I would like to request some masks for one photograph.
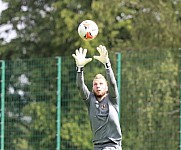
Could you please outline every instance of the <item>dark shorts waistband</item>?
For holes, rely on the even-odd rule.
[[[95,145],[99,145],[110,144],[116,144],[116,143],[112,141],[107,141],[109,142],[97,143],[93,144]]]

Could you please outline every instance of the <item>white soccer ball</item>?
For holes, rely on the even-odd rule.
[[[90,20],[86,20],[82,22],[81,22],[79,26],[78,27],[78,33],[81,38],[87,41],[92,40],[98,35],[98,27],[96,23],[94,21]]]

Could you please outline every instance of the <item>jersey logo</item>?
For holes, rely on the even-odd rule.
[[[103,104],[100,105],[100,108],[103,109],[107,109],[107,105],[103,103]]]

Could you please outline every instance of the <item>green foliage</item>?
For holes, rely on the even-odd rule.
[[[179,106],[177,102],[179,93],[178,86],[178,62],[176,63],[176,58],[172,56],[172,51],[167,50],[163,51],[155,51],[151,53],[149,51],[141,52],[142,51],[130,52],[129,54],[125,53],[125,59],[129,59],[126,61],[124,61],[123,76],[124,80],[122,86],[123,87],[122,94],[122,112],[126,112],[126,116],[130,116],[128,118],[123,115],[122,114],[123,134],[125,129],[126,134],[123,141],[123,145],[124,149],[129,149],[132,144],[130,146],[130,141],[134,141],[136,143],[136,148],[133,149],[156,149],[159,147],[160,150],[169,148],[170,149],[174,149],[174,145],[178,145],[178,136],[175,132],[172,135],[174,125],[178,129],[178,122],[177,118]],[[177,139],[177,140],[169,141],[169,143],[161,144],[162,139],[161,135],[164,133],[170,136],[171,139]],[[153,139],[157,139],[161,143],[152,144],[149,142]],[[129,124],[126,123],[129,118]],[[135,140],[139,138],[139,142]]]
[[[1,45],[0,50],[1,59],[10,60],[14,61],[7,63],[6,80],[7,93],[6,98],[6,131],[10,129],[17,129],[12,135],[6,135],[5,142],[6,149],[31,150],[42,148],[42,150],[48,149],[49,146],[55,149],[56,101],[56,61],[40,61],[36,59],[29,61],[25,61],[24,58],[28,58],[47,57],[62,56],[62,96],[61,125],[62,129],[61,138],[62,140],[61,149],[92,149],[91,137],[91,133],[87,117],[87,111],[84,104],[81,100],[75,85],[75,63],[70,55],[80,46],[88,49],[88,57],[98,53],[94,50],[99,44],[103,44],[108,48],[115,73],[116,63],[115,52],[122,52],[122,71],[121,120],[123,132],[123,149],[160,149],[169,149],[175,149],[175,145],[178,145],[178,137],[175,131],[179,130],[178,127],[178,119],[176,118],[178,107],[177,101],[178,97],[178,54],[175,50],[170,51],[167,49],[177,49],[180,47],[181,35],[180,37],[181,30],[180,25],[181,19],[180,8],[181,4],[179,0],[155,0],[149,1],[131,0],[124,0],[120,1],[114,0],[100,0],[92,1],[78,0],[74,1],[70,0],[2,0],[8,3],[8,8],[2,12],[0,20],[0,25],[12,24],[12,30],[16,31],[17,37],[9,42],[2,38],[0,42]],[[78,36],[77,31],[78,24],[87,19],[95,20],[99,27],[99,33],[95,40],[88,42],[84,41]],[[104,68],[96,61],[94,60],[84,68],[87,86],[91,89],[92,83],[92,79],[97,72],[103,72]],[[19,79],[22,75],[29,79],[29,84],[22,84]],[[34,122],[28,122],[20,119],[31,116]],[[37,134],[42,136],[36,144]],[[20,95],[17,91],[24,91],[24,96]],[[9,91],[13,87],[13,94]],[[45,122],[51,118],[48,124]],[[165,140],[161,137],[165,134]],[[6,33],[9,33],[8,28]]]
[[[172,1],[166,1],[160,0],[155,2],[153,1],[147,1],[141,2],[138,0],[130,1],[126,0],[120,1],[115,0],[111,1],[107,0],[103,1],[100,0],[96,1],[87,1],[79,0],[75,1],[65,0],[51,1],[53,0],[44,1],[40,0],[24,1],[17,1],[5,0],[8,4],[8,9],[2,12],[0,20],[1,20],[1,25],[12,24],[12,29],[16,31],[17,35],[17,38],[8,43],[1,42],[1,53],[2,57],[7,59],[36,57],[37,55],[42,57],[62,55],[71,55],[75,49],[81,46],[87,48],[91,54],[95,54],[95,47],[100,44],[104,44],[112,51],[120,51],[120,49],[154,49],[175,48],[179,48],[180,34],[180,1],[170,0]],[[99,34],[95,40],[88,42],[81,40],[77,33],[77,28],[80,22],[87,19],[95,20],[99,27]]]
[[[31,146],[32,144],[33,149],[46,149],[50,148],[50,144],[52,144],[52,148],[56,146],[55,142],[52,143],[53,140],[55,140],[56,130],[56,118],[52,116],[55,112],[53,112],[51,111],[56,109],[54,108],[52,109],[53,106],[51,106],[51,108],[49,108],[50,106],[48,105],[44,102],[40,102],[36,103],[36,102],[34,103],[29,104],[31,105],[26,105],[26,107],[24,107],[23,111],[22,111],[25,116],[31,116],[32,122],[28,125],[30,129],[29,133],[30,135],[28,142]],[[37,137],[40,136],[42,137]],[[50,111],[47,111],[48,110]]]
[[[27,60],[7,61],[6,64],[6,98],[5,105],[6,109],[5,116],[6,121],[5,138],[5,147],[8,149],[15,149],[22,150],[27,149],[31,150],[36,149],[43,150],[51,148],[56,148],[56,129],[56,93],[57,87],[56,83],[57,71],[56,58],[51,59],[45,58],[47,59],[31,59]],[[11,136],[8,135],[8,132],[12,132]],[[13,129],[18,129],[14,131]],[[12,131],[9,131],[10,128]]]
[[[173,150],[178,144],[179,140],[177,131],[179,130],[179,121],[178,117],[179,109],[178,98],[179,94],[178,85],[178,50],[165,50],[141,51],[122,51],[122,60],[121,64],[122,68],[121,97],[121,125],[123,133],[123,149],[145,149],[150,150],[158,148],[161,150],[168,148]],[[56,148],[56,134],[57,107],[56,103],[57,99],[57,58],[45,58],[43,59],[34,59],[11,61],[6,62],[6,98],[5,105],[6,109],[5,125],[5,145],[6,149],[14,149],[23,150],[27,148],[31,150],[38,149],[46,150]],[[61,120],[61,149],[83,149],[92,150],[92,144],[91,139],[92,137],[91,130],[88,118],[88,112],[86,107],[78,92],[75,82],[76,75],[75,68],[75,63],[71,57],[62,57],[61,71],[61,116],[59,116]],[[95,60],[94,60],[84,68],[85,76],[85,81],[90,91],[92,87],[92,80],[97,73],[101,73],[105,76],[105,70],[103,65]],[[110,52],[111,63],[117,78],[116,62],[117,64],[116,53]],[[10,137],[8,133],[11,133]]]

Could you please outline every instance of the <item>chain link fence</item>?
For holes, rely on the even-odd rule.
[[[59,57],[55,58],[42,58],[23,60],[5,61],[1,61],[1,108],[0,112],[1,122],[1,150],[93,150],[91,131],[86,108],[84,103],[82,102],[75,83],[76,76],[75,63],[72,57]],[[110,52],[112,66],[118,83],[119,91],[121,95],[120,100],[120,119],[123,136],[123,150],[138,150],[142,149],[147,150],[175,150],[179,149],[180,112],[179,93],[179,50],[151,50],[149,51],[123,51],[121,53],[114,53]],[[85,81],[90,90],[92,87],[92,80],[96,73],[105,73],[104,66],[95,60],[84,67]]]

